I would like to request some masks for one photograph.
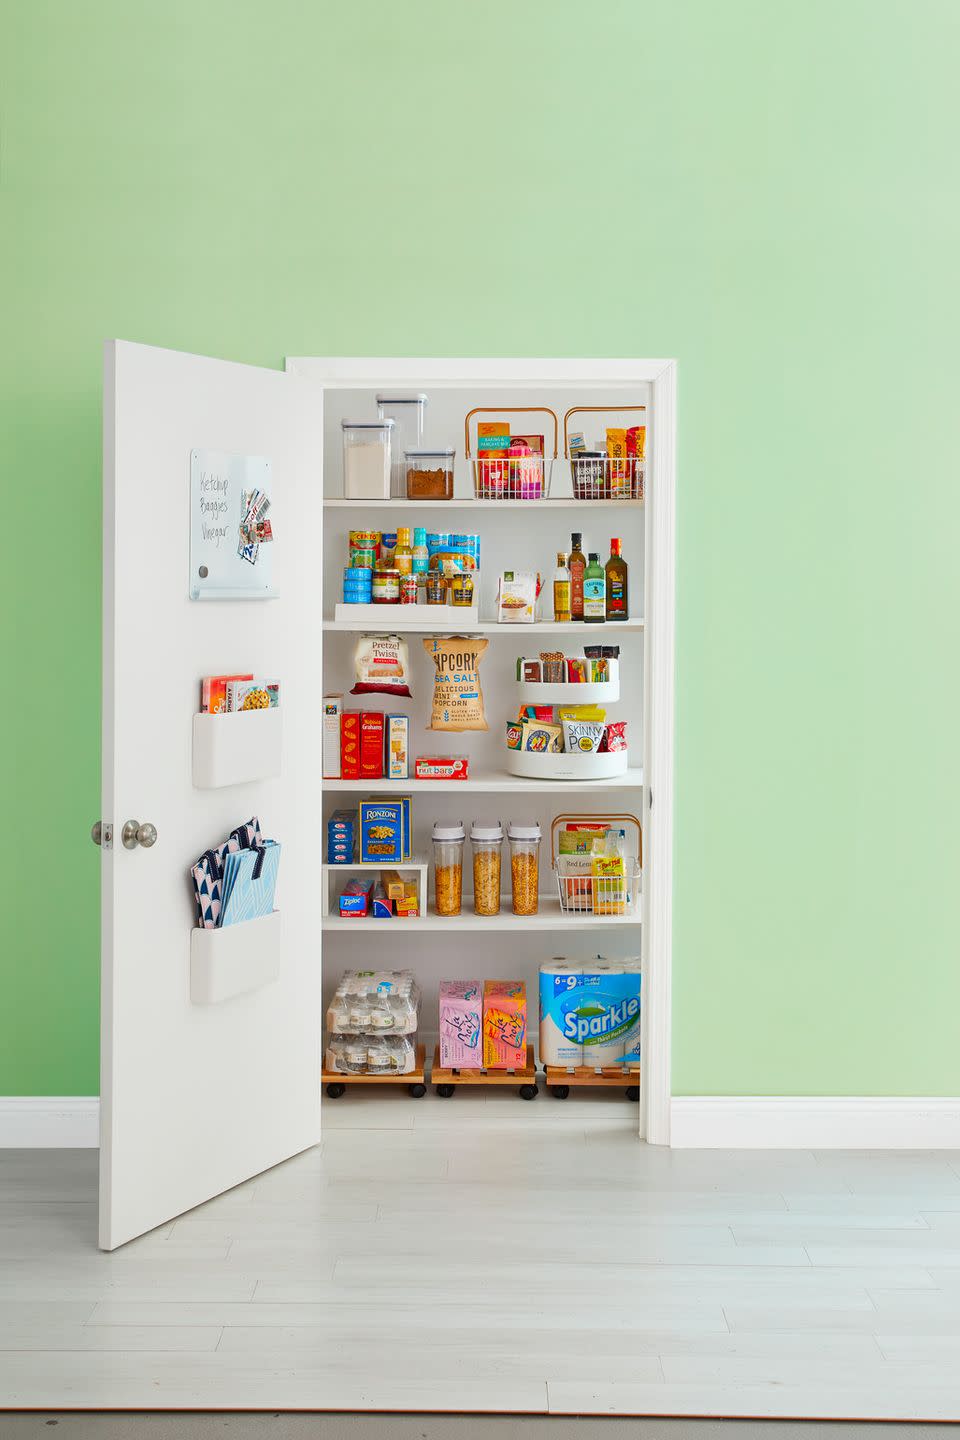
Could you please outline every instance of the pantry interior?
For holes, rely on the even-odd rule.
[[[323,820],[371,795],[407,794],[412,798],[412,860],[426,862],[430,893],[418,916],[388,919],[339,915],[336,901],[346,876],[340,867],[323,864],[322,964],[324,1013],[344,970],[376,967],[413,970],[423,994],[419,1038],[432,1056],[440,980],[517,979],[527,987],[529,1037],[536,1041],[539,965],[555,956],[577,962],[641,958],[643,981],[640,1135],[666,1142],[669,1087],[670,848],[672,841],[673,453],[674,366],[669,362],[332,361],[297,357],[286,368],[315,382],[323,414],[323,628],[321,658],[324,695],[343,695],[345,708],[409,714],[410,777],[415,755],[468,755],[468,779],[394,780],[323,779]],[[627,763],[624,773],[572,780],[509,772],[504,728],[527,695],[516,679],[518,658],[555,650],[575,656],[589,643],[619,646],[619,698],[608,708],[608,718],[627,721]],[[343,604],[350,531],[396,531],[400,526],[480,535],[478,618],[465,626],[437,625],[427,605],[382,605],[374,627]],[[415,500],[394,492],[390,499],[357,499],[344,494],[344,421],[376,422],[379,396],[426,394],[421,447],[456,450],[452,500]],[[509,854],[504,846],[502,902],[498,916],[474,915],[469,840],[465,846],[462,913],[452,918],[436,914],[431,839],[437,824],[540,824],[539,912],[521,916],[511,911]],[[584,816],[636,816],[642,830],[642,877],[636,912],[602,916],[563,909],[552,862],[555,821]],[[570,552],[572,532],[605,563],[613,536],[620,539],[630,578],[628,619],[599,625],[554,622],[551,583],[557,552]],[[434,669],[422,641],[434,633],[479,635],[487,643],[479,667],[488,731],[446,732],[429,729]],[[576,499],[567,446],[569,434],[582,431],[589,450],[610,424],[647,426],[643,498]],[[477,409],[481,419],[510,419],[512,429],[544,433],[544,486],[539,499],[476,498]],[[401,634],[408,644],[412,698],[351,694],[357,639],[376,632]],[[510,569],[539,571],[545,583],[535,624],[497,623],[497,576]],[[338,1103],[360,1107],[375,1090],[357,1085]],[[660,775],[656,826],[650,803],[653,774]],[[540,1105],[555,1104],[540,1074]],[[546,407],[538,413],[516,415],[517,407]],[[549,411],[559,417],[556,441]]]

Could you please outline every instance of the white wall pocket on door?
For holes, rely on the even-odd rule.
[[[279,706],[266,709],[225,713],[196,713],[193,720],[193,785],[198,788],[217,788],[274,777],[281,773],[282,712]]]
[[[191,933],[190,956],[190,995],[194,1005],[214,1005],[272,983],[279,978],[282,943],[280,910],[275,910],[270,914],[239,924],[216,929],[194,928]]]

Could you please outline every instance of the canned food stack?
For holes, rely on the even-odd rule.
[[[328,1009],[326,1019],[329,1034],[326,1055],[326,1069],[337,1074],[390,1075],[410,1074],[415,1068],[421,992],[411,971],[351,970],[344,973]]]

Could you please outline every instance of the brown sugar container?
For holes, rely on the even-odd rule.
[[[453,499],[454,483],[455,449],[451,448],[431,449],[408,449],[403,453],[406,472],[406,496],[408,500],[443,501]]]

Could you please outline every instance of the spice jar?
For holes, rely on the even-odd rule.
[[[499,914],[501,898],[501,857],[504,834],[501,822],[485,825],[474,821],[470,832],[473,854],[474,914],[482,916]]]
[[[472,576],[466,573],[452,575],[449,580],[450,602],[453,606],[462,607],[469,607],[473,604],[474,582]]]
[[[372,584],[372,604],[395,604],[400,602],[400,574],[398,570],[377,568],[373,571]]]
[[[406,495],[407,500],[452,500],[454,488],[455,449],[407,449],[404,455]]]
[[[425,582],[426,600],[427,605],[442,605],[446,603],[446,578],[439,569],[428,571]]]
[[[508,830],[511,858],[512,905],[514,915],[535,915],[538,911],[539,889],[539,851],[541,840],[541,828],[539,823],[521,824],[510,822]]]
[[[433,828],[434,865],[435,869],[435,903],[437,914],[443,916],[455,916],[460,914],[462,895],[462,868],[465,833],[462,821],[443,823],[436,823]]]

